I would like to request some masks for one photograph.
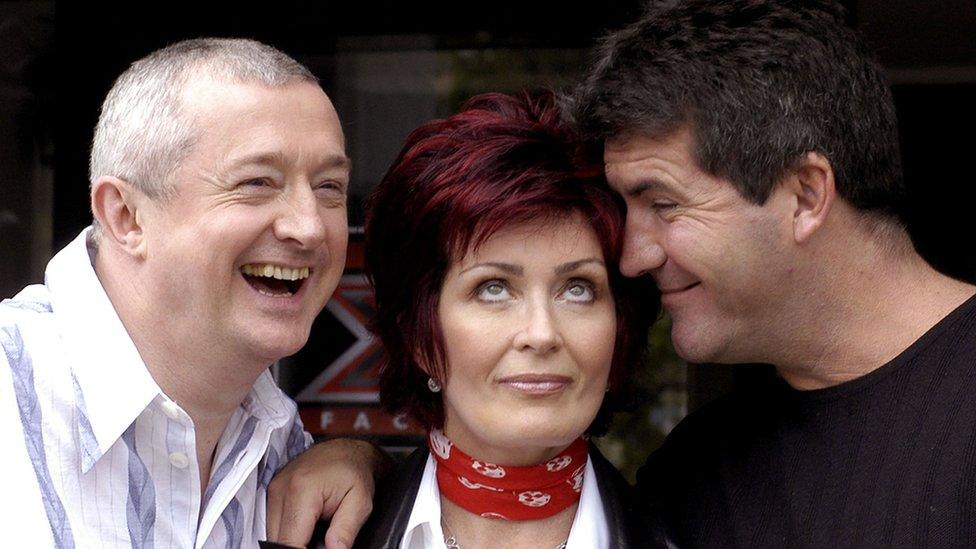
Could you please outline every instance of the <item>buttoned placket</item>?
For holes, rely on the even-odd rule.
[[[157,417],[165,422],[165,446],[161,448],[169,465],[170,491],[166,496],[169,500],[172,530],[169,534],[172,543],[181,547],[191,547],[196,542],[192,535],[196,532],[199,515],[201,493],[195,447],[195,437],[191,418],[177,403],[161,394],[158,398]],[[166,534],[159,532],[159,538],[165,538]],[[157,527],[165,527],[162,523]]]
[[[208,546],[207,542],[213,529],[223,512],[238,493],[243,485],[255,471],[269,443],[272,429],[266,421],[256,419],[255,429],[244,447],[237,455],[231,457],[230,453],[247,420],[240,420],[234,432],[225,432],[218,444],[219,451],[214,460],[211,481],[217,481],[209,500],[201,503],[204,507],[195,547],[199,549]],[[226,459],[233,459],[233,465],[227,475],[220,479],[214,479],[213,475]],[[246,536],[248,532],[242,532]]]

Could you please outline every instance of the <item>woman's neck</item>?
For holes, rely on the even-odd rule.
[[[512,548],[554,549],[567,541],[579,503],[570,506],[554,516],[538,520],[509,521],[482,517],[469,512],[453,503],[442,495],[441,500],[442,528],[446,539],[452,535],[461,549],[494,549],[500,546],[498,540],[505,540],[503,546]]]
[[[517,443],[503,444],[493,444],[487,441],[460,433],[454,431],[448,421],[442,431],[451,442],[464,453],[480,461],[506,466],[527,467],[544,463],[554,457],[567,448],[573,441],[543,445],[539,445],[537,441],[528,441],[522,440]],[[530,446],[529,442],[535,443]]]

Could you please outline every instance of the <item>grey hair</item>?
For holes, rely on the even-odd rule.
[[[158,50],[135,62],[115,81],[102,106],[91,149],[89,175],[91,183],[101,176],[113,176],[127,181],[153,199],[168,199],[175,191],[168,178],[191,150],[197,137],[193,121],[182,106],[183,91],[193,78],[202,76],[234,82],[255,82],[271,87],[277,87],[296,80],[318,84],[317,78],[304,66],[277,49],[253,40],[237,39],[201,38],[182,41]]]

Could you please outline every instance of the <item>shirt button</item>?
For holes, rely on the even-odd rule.
[[[185,453],[178,452],[174,452],[169,455],[170,464],[177,468],[182,469],[186,468],[189,464],[189,460]]]
[[[170,400],[166,400],[161,403],[161,407],[165,415],[174,421],[179,419],[180,415],[180,409],[178,405],[174,402]]]

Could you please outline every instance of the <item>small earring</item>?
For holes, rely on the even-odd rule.
[[[440,392],[442,388],[440,384],[432,377],[430,377],[427,383],[428,387],[431,392],[436,393]]]

